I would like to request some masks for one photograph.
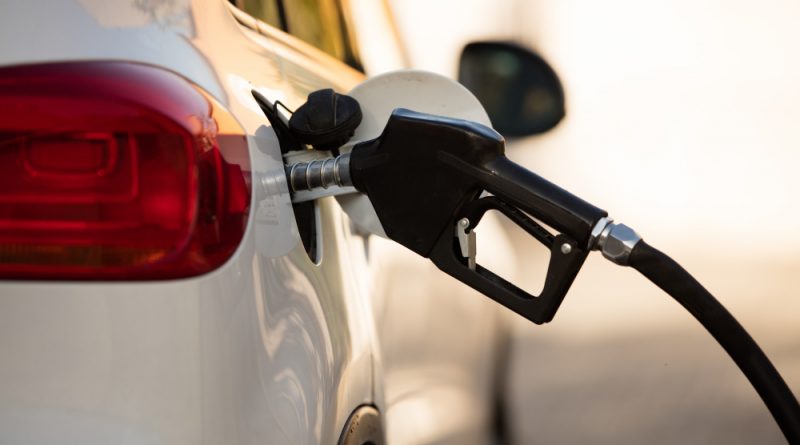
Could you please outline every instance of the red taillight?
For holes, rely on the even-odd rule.
[[[250,198],[248,151],[243,131],[218,103],[192,84],[171,72],[139,64],[90,62],[26,66],[0,69],[0,278],[73,279],[146,279],[187,277],[208,272],[225,262],[239,245],[246,227]]]

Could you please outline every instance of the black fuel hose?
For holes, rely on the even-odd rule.
[[[704,287],[676,262],[666,255],[643,241],[639,241],[634,247],[628,260],[628,264],[674,298],[698,320],[726,351],[749,380],[766,405],[790,444],[800,444],[800,405],[779,373],[758,345],[739,323]]]

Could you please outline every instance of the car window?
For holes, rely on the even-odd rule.
[[[289,33],[340,59],[345,59],[345,33],[338,6],[333,0],[284,0],[287,23]]]
[[[256,18],[279,29],[284,29],[284,24],[282,23],[280,7],[278,0],[233,0],[234,5]]]
[[[318,48],[358,70],[363,71],[358,55],[354,37],[345,20],[342,11],[341,0],[229,0],[236,6],[256,18],[286,32]]]

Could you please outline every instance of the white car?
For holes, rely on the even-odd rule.
[[[502,368],[497,359],[503,339],[500,311],[489,300],[440,275],[431,264],[394,244],[358,234],[333,197],[293,206],[283,173],[284,159],[277,137],[252,96],[253,89],[296,110],[312,91],[327,87],[345,93],[369,75],[403,67],[403,52],[394,35],[389,13],[382,1],[292,0],[243,0],[231,4],[222,0],[54,0],[6,3],[0,9],[0,377],[0,444],[353,444],[486,443],[494,433],[493,417]]]

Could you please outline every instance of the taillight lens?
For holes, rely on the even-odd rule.
[[[246,225],[250,200],[249,158],[244,133],[227,112],[207,94],[183,78],[159,68],[140,64],[88,62],[24,66],[0,69],[0,278],[53,279],[148,279],[188,277],[208,272],[225,262],[240,244]]]

